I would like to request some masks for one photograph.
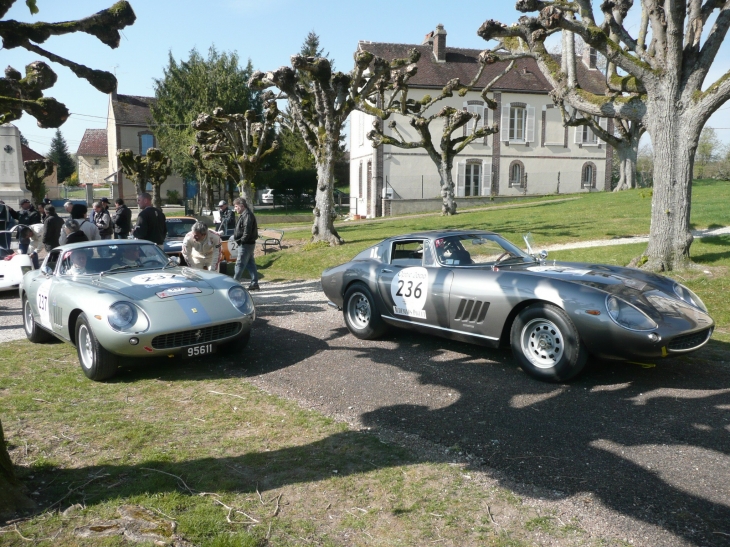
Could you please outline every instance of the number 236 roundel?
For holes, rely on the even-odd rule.
[[[398,315],[402,315],[424,319],[426,319],[426,312],[424,309],[428,294],[428,273],[426,269],[421,267],[414,267],[401,269],[394,277],[391,283],[391,293],[394,304],[394,313]]]

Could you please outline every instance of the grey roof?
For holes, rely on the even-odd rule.
[[[152,97],[148,97],[125,95],[117,94],[116,99],[112,99],[112,106],[115,119],[118,125],[148,126],[151,121],[150,105],[154,103],[156,99]]]
[[[421,56],[417,64],[418,70],[416,75],[408,81],[413,87],[442,88],[450,79],[459,78],[462,84],[467,84],[473,79],[478,69],[478,58],[481,50],[446,47],[445,62],[437,62],[433,54],[433,47],[429,44],[418,45],[408,44],[381,43],[361,41],[357,47],[389,61],[396,58],[407,58],[410,51],[415,48],[420,51]],[[530,92],[535,93],[548,93],[552,88],[533,59],[521,59],[516,61],[515,67],[492,87],[494,91]],[[604,94],[606,85],[603,74],[598,69],[589,69],[579,58],[576,63],[578,82],[581,88],[596,94]],[[475,88],[479,91],[507,67],[506,61],[487,65]]]

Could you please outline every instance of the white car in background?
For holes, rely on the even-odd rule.
[[[271,189],[266,189],[263,194],[262,193],[261,200],[262,204],[267,205],[273,205],[274,203],[274,191]]]

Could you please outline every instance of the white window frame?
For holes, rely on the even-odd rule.
[[[508,187],[515,188],[523,188],[524,184],[524,178],[525,174],[524,169],[522,164],[518,163],[515,163],[509,166],[508,177]],[[519,168],[520,172],[519,182],[517,184],[513,183],[512,172],[513,168]]]
[[[535,142],[535,107],[531,105],[523,103],[508,103],[502,106],[501,127],[501,140],[509,143],[526,144]],[[513,123],[519,108],[522,112],[521,128],[517,127]],[[520,128],[521,130],[521,139],[520,136]],[[517,134],[514,133],[517,129]]]
[[[583,146],[589,147],[600,146],[604,141],[598,137],[591,127],[585,125],[575,127],[575,135],[574,142]],[[605,130],[607,129],[607,125],[608,119],[605,117],[599,117],[595,116],[594,119],[598,121],[598,125]]]

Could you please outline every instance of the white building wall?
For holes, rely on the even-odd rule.
[[[570,193],[590,191],[581,187],[581,177],[585,163],[590,161],[595,167],[595,190],[604,190],[607,144],[599,142],[595,145],[582,145],[575,142],[575,128],[568,128],[567,148],[565,144],[565,132],[560,115],[547,94],[501,92],[501,106],[524,102],[533,118],[528,125],[531,140],[519,143],[503,140],[504,134],[499,133],[499,156],[495,155],[492,135],[472,143],[455,158],[452,174],[455,185],[462,179],[466,163],[481,163],[484,177],[490,179],[491,172],[500,171],[493,185],[499,195]],[[436,165],[422,148],[404,149],[392,146],[383,146],[383,166],[384,188],[392,188],[395,199],[411,199],[440,197],[440,181]],[[358,195],[359,162],[376,161],[373,151],[364,135],[372,126],[372,117],[356,111],[352,116],[351,147],[351,196]],[[470,92],[464,97],[454,96],[438,102],[432,108],[435,112],[446,106],[474,111],[480,108],[481,98],[477,92]],[[405,116],[394,115],[385,123],[387,135],[392,132],[386,127],[391,120],[395,120],[400,134],[408,141],[416,141],[420,138]],[[509,166],[514,161],[522,161],[527,182],[526,187],[509,187]],[[485,119],[481,123],[502,125],[502,110],[492,111],[484,108]],[[437,119],[430,126],[437,151],[442,131],[442,122]],[[409,98],[419,100],[427,93],[432,96],[440,90],[411,89]],[[485,180],[480,193],[487,191],[492,180]],[[358,214],[365,210],[360,204],[362,200],[357,199]],[[543,147],[543,125],[545,130],[545,142]],[[543,124],[543,106],[546,116]]]

